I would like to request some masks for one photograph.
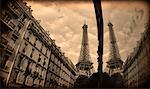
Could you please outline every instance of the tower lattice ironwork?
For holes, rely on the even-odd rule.
[[[111,75],[115,73],[120,72],[123,64],[123,61],[121,59],[118,46],[116,42],[116,38],[113,30],[113,25],[110,21],[108,24],[109,30],[110,45],[110,50],[109,57],[107,62],[107,66],[109,69],[109,74]]]
[[[90,77],[88,76],[92,75],[93,71],[93,63],[91,62],[91,58],[89,52],[88,36],[88,35],[87,31],[88,33],[87,29],[88,27],[85,23],[82,28],[83,28],[83,33],[81,46],[80,55],[78,61],[78,63],[76,65],[78,73],[78,75],[84,75]]]

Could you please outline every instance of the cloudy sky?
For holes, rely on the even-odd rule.
[[[94,67],[96,71],[97,69],[97,38],[97,31],[95,15],[93,3],[90,1],[75,1],[77,2],[71,1],[54,1],[47,0],[45,1],[36,1],[32,0],[34,1],[27,1],[27,5],[30,5],[33,11],[33,15],[36,19],[41,21],[40,22],[41,26],[47,31],[49,31],[50,35],[51,38],[56,40],[56,44],[61,47],[61,51],[65,52],[65,56],[68,57],[75,65],[78,61],[78,59],[81,46],[82,28],[85,20],[88,26],[89,45],[90,49],[91,60],[94,64]],[[148,18],[149,11],[148,6],[145,2],[135,1],[130,2],[126,1],[119,2],[117,1],[104,1],[103,0],[102,5],[104,24],[104,50],[103,61],[104,71],[106,68],[106,61],[108,60],[109,50],[109,33],[107,24],[109,20],[110,21],[112,22],[114,26],[114,30],[119,48],[121,57],[124,62],[127,57],[133,50],[141,36],[141,33],[145,30],[144,28],[146,23],[147,23],[149,16]]]

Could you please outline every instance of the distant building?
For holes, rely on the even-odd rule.
[[[136,48],[134,48],[134,50],[130,55],[125,62],[124,66],[123,67],[124,71],[123,69],[124,85],[125,87],[129,87],[138,88],[142,87],[142,88],[146,87],[150,87],[150,28],[146,28],[148,29],[142,34],[142,38],[141,39],[138,43],[138,44]]]
[[[1,36],[0,49],[0,75],[1,87],[50,87],[51,89],[55,88],[54,89],[62,87],[68,88],[73,87],[75,80],[76,71],[75,67],[69,59],[61,52],[60,48],[56,45],[54,40],[52,40],[46,32],[32,15],[32,12],[31,7],[27,6],[26,3],[21,0],[13,0],[9,2],[6,2],[4,8],[1,9],[1,15],[0,19],[1,23],[1,33],[0,38]]]
[[[76,64],[78,76],[80,75],[84,75],[88,77],[90,77],[93,73],[94,69],[93,71],[93,62],[92,64],[90,57],[91,59],[89,52],[88,36],[88,32],[87,29],[88,27],[85,23],[82,28],[83,28],[83,33],[81,47],[79,59],[77,64]]]

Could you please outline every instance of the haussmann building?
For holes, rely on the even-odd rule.
[[[28,3],[21,1],[23,0],[13,0],[8,2],[8,0],[4,1],[3,0],[2,3],[0,22],[1,22],[1,33],[0,38],[1,36],[0,49],[0,79],[1,83],[0,86],[1,88],[8,87],[48,87],[51,89],[69,88],[73,87],[75,81],[76,71],[75,67],[71,61],[64,54],[59,47],[55,44],[55,40],[52,40],[49,36],[49,35],[41,26],[36,19],[32,16],[32,12],[31,7],[26,5]]]
[[[135,47],[133,52],[130,54],[125,62],[124,67],[123,65],[124,69],[123,71],[124,79],[124,85],[125,87],[134,88],[146,88],[150,87],[150,28],[148,25],[146,29],[144,32],[141,37],[140,41],[138,41],[137,47]]]

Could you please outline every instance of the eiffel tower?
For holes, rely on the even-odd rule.
[[[118,46],[116,42],[116,38],[113,30],[113,25],[110,21],[108,24],[109,30],[110,45],[110,50],[109,57],[107,62],[107,66],[109,69],[109,75],[111,75],[115,73],[120,72],[122,68],[123,62],[121,59],[119,52],[119,50]]]
[[[87,29],[88,27],[85,23],[82,28],[83,28],[83,33],[81,46],[80,55],[78,61],[78,63],[76,65],[78,73],[78,75],[84,75],[88,77],[91,76],[94,70],[93,69],[93,63],[89,60],[91,59],[89,53],[88,37]]]

